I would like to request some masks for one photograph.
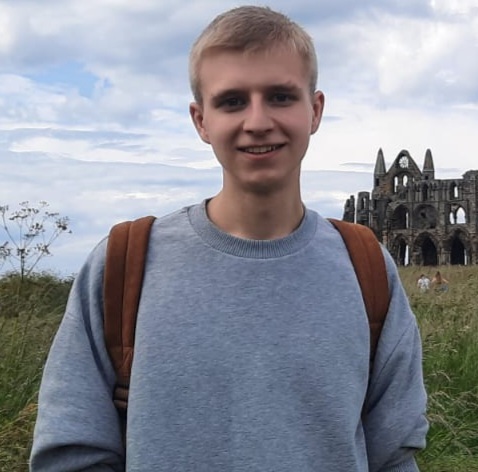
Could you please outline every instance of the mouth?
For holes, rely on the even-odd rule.
[[[266,154],[277,150],[283,147],[285,145],[283,144],[279,144],[275,145],[266,145],[258,146],[240,147],[239,150],[250,154],[259,155]]]

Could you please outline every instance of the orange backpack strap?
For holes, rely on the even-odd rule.
[[[371,229],[365,226],[334,219],[328,219],[340,233],[346,245],[360,285],[370,325],[370,362],[372,367],[381,331],[387,314],[390,300],[388,281],[384,257],[379,242]]]
[[[155,217],[147,216],[133,221],[127,221],[114,225],[110,231],[107,244],[103,291],[104,301],[104,327],[105,343],[117,376],[113,399],[116,406],[121,416],[125,418],[127,407],[130,378],[134,348],[134,342],[137,312],[140,298],[150,230]]]

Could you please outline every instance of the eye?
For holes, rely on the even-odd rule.
[[[218,107],[230,111],[238,109],[244,106],[246,101],[242,98],[238,96],[231,96],[225,98],[219,102]]]
[[[272,94],[270,101],[275,104],[284,105],[291,103],[289,102],[295,101],[295,97],[293,94],[284,92],[279,92]]]

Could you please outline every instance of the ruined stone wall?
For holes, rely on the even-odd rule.
[[[427,151],[422,170],[406,150],[401,151],[387,170],[385,166],[383,154],[380,149],[374,173],[372,191],[359,192],[356,201],[353,196],[347,200],[344,210],[344,220],[356,222],[370,227],[375,233],[378,239],[385,245],[399,265],[407,265],[478,264],[478,170],[467,171],[460,179],[436,179],[431,151]]]

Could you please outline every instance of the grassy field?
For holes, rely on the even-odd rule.
[[[429,418],[431,425],[427,449],[418,456],[421,472],[478,472],[478,304],[475,300],[478,289],[478,267],[442,267],[443,275],[450,280],[450,290],[446,293],[419,293],[415,285],[421,271],[434,275],[432,270],[410,267],[401,269],[401,277],[419,322],[423,341],[425,378],[429,395]],[[60,280],[48,274],[42,274],[29,279],[22,287],[16,277],[0,279],[0,471],[27,472],[27,462],[36,411],[36,397],[42,369],[50,344],[62,315],[71,280]]]
[[[415,285],[420,273],[424,272],[432,278],[434,272],[421,268],[409,268],[401,269],[401,276],[412,306],[419,322],[423,342],[425,379],[429,398],[429,416],[431,427],[428,437],[428,447],[419,457],[422,471],[437,472],[459,471],[467,472],[478,471],[478,305],[475,298],[478,291],[478,267],[453,267],[442,268],[442,273],[450,282],[450,291],[438,294],[432,291],[424,294],[418,292]]]

